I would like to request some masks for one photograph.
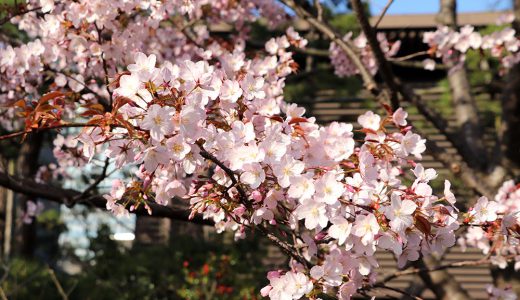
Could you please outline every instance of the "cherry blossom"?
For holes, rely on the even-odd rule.
[[[385,216],[390,220],[389,224],[391,228],[397,232],[401,232],[405,229],[409,227],[413,224],[413,219],[412,215],[417,208],[417,204],[410,200],[402,200],[400,195],[394,192],[391,196],[391,206],[386,207]]]
[[[143,129],[150,131],[150,135],[153,139],[157,141],[161,141],[164,137],[164,135],[171,133],[173,129],[173,123],[171,119],[173,114],[175,110],[172,108],[165,108],[160,106],[156,104],[152,104],[149,108],[145,116],[141,122],[139,126]]]
[[[62,131],[53,142],[56,163],[41,169],[39,180],[45,181],[45,171],[66,176],[68,168],[91,166],[107,158],[118,167],[133,170],[128,178],[111,180],[112,190],[105,196],[107,209],[119,217],[142,207],[153,215],[153,205],[168,205],[174,196],[189,206],[191,218],[197,215],[214,223],[218,232],[233,231],[236,239],[244,238],[255,227],[278,243],[290,259],[286,269],[268,272],[269,285],[262,289],[262,295],[274,299],[316,298],[320,292],[335,294],[340,299],[347,299],[377,282],[377,251],[392,251],[401,269],[425,255],[444,252],[456,242],[456,231],[464,231],[459,243],[466,247],[477,247],[489,255],[493,263],[503,268],[510,260],[519,261],[518,236],[520,232],[519,189],[512,181],[505,182],[493,201],[483,197],[467,212],[460,212],[454,207],[457,203],[449,181],[444,181],[443,195],[437,196],[432,183],[439,176],[434,169],[425,169],[419,161],[426,149],[426,142],[407,121],[408,113],[401,108],[381,114],[369,110],[357,119],[361,128],[354,139],[354,125],[338,122],[321,125],[300,106],[284,101],[285,79],[297,70],[291,49],[306,46],[307,42],[291,27],[279,36],[271,38],[254,56],[246,52],[248,25],[262,15],[273,27],[288,16],[278,2],[267,0],[241,1],[96,1],[77,2],[29,1],[29,7],[41,4],[42,10],[16,18],[17,26],[33,39],[25,44],[0,48],[1,103],[13,103],[15,99],[41,99],[41,93],[55,97],[48,101],[60,112],[55,124],[82,122],[89,125],[78,131]],[[518,44],[514,30],[507,28],[485,36],[467,25],[458,32],[444,27],[425,35],[425,41],[432,49],[432,57],[456,64],[463,60],[465,51],[486,50],[504,62],[517,60]],[[360,73],[340,47],[333,43],[329,46],[331,59],[337,75],[348,76]],[[348,34],[343,38],[354,44],[371,74],[377,73],[376,61],[365,37]],[[230,24],[237,33],[224,41],[213,37],[209,26],[223,21]],[[13,117],[18,108],[12,107],[0,124],[8,130],[23,127],[24,122]],[[382,35],[377,36],[386,57],[395,56],[400,42],[391,43]],[[178,26],[162,26],[180,15]]]

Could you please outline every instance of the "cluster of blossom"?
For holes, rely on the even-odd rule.
[[[484,254],[489,255],[492,263],[500,268],[506,268],[509,262],[514,261],[514,266],[515,270],[520,270],[520,245],[519,241],[520,231],[520,186],[516,185],[513,180],[505,181],[499,190],[494,201],[489,201],[486,197],[481,197],[475,205],[468,212],[465,222],[469,227],[466,233],[459,239],[459,243],[464,248],[469,246],[481,249]]]
[[[41,87],[47,85],[49,76],[54,79],[53,87],[61,87],[74,92],[83,94],[81,101],[86,99],[90,102],[109,98],[108,92],[103,85],[105,76],[112,76],[121,71],[123,67],[131,62],[135,53],[139,51],[154,53],[161,60],[191,59],[207,56],[216,45],[209,34],[209,27],[224,22],[239,30],[234,42],[242,44],[247,36],[247,28],[243,25],[264,16],[273,26],[285,20],[286,14],[281,5],[272,0],[237,1],[227,0],[212,1],[208,0],[166,1],[147,0],[113,1],[93,0],[71,1],[31,0],[26,5],[27,10],[42,8],[11,19],[34,40],[16,47],[5,45],[0,48],[0,106],[5,107],[22,98],[38,98]],[[13,123],[14,116],[11,110],[0,116],[0,125],[10,131],[21,125]]]
[[[272,299],[298,299],[336,291],[339,299],[349,299],[359,290],[376,281],[378,263],[375,257],[376,249],[394,252],[400,268],[430,253],[441,253],[456,243],[455,232],[460,226],[454,196],[446,180],[443,196],[435,196],[430,183],[438,174],[416,162],[425,150],[425,140],[413,132],[406,119],[408,114],[400,108],[383,116],[368,111],[359,117],[360,131],[356,132],[351,124],[334,122],[326,126],[316,124],[315,119],[304,117],[305,109],[282,101],[285,78],[297,68],[288,46],[303,47],[308,43],[290,27],[283,36],[267,41],[265,55],[246,56],[244,40],[246,29],[232,43],[211,38],[208,27],[222,20],[234,21],[238,29],[261,13],[273,16],[269,20],[280,21],[285,13],[270,0],[240,1],[225,0],[145,1],[57,1],[41,0],[43,14],[29,13],[18,20],[19,27],[37,40],[29,44],[0,50],[0,78],[4,83],[0,102],[9,103],[21,98],[38,99],[38,92],[48,79],[45,72],[53,72],[51,89],[60,91],[48,102],[64,111],[56,116],[60,124],[89,118],[79,135],[58,136],[54,142],[57,165],[48,168],[57,172],[91,163],[102,154],[114,162],[117,168],[133,165],[138,169],[130,180],[115,180],[109,195],[105,195],[107,209],[120,216],[143,206],[151,213],[150,202],[166,206],[173,197],[184,198],[190,205],[191,211],[213,221],[218,230],[233,230],[237,239],[245,236],[248,228],[256,228],[269,234],[289,231],[295,240],[272,238],[292,255],[289,270],[268,273],[269,284],[261,292]],[[483,198],[468,212],[466,224],[481,228],[498,228],[503,241],[514,242],[519,226],[515,213],[501,215],[495,202]],[[340,76],[356,74],[357,70],[336,45],[331,45],[331,58]],[[372,74],[378,70],[365,37],[360,36],[353,40]],[[378,37],[387,56],[395,55],[400,43],[390,44],[382,34]],[[186,20],[206,20],[210,25],[187,26]],[[410,185],[401,180],[405,173],[414,179]],[[110,85],[105,84],[109,77],[113,79]]]
[[[42,8],[11,19],[34,40],[19,46],[0,44],[0,106],[2,110],[0,117],[0,126],[8,131],[19,130],[24,125],[15,114],[14,104],[20,99],[36,100],[48,89],[75,93],[65,105],[64,115],[70,119],[75,118],[80,107],[98,102],[106,106],[110,103],[111,88],[105,86],[105,77],[113,77],[132,61],[136,52],[143,51],[154,53],[159,61],[177,61],[215,58],[225,48],[230,48],[226,43],[235,43],[242,48],[248,31],[244,24],[264,16],[274,26],[286,18],[283,7],[273,0],[237,1],[223,0],[217,1],[201,0],[179,1],[64,1],[27,1],[27,9]],[[81,159],[81,151],[74,145],[56,145],[54,152],[58,162],[40,170],[40,178],[64,176],[71,163],[82,165],[87,162]],[[209,33],[210,27],[223,22],[237,29],[237,35],[229,37],[228,41],[222,42],[211,37]],[[290,41],[301,40],[294,31],[289,31]],[[234,60],[239,61],[243,59],[244,53],[236,53]],[[55,144],[60,142],[59,137]]]
[[[186,191],[182,182],[186,174],[193,174],[205,169],[196,142],[202,138],[206,139],[207,147],[211,146],[208,137],[217,138],[223,125],[229,122],[225,128],[233,129],[226,142],[232,149],[234,140],[249,142],[254,134],[252,123],[245,124],[240,122],[238,114],[248,113],[247,118],[253,118],[253,113],[271,116],[279,114],[284,77],[291,73],[295,67],[291,53],[283,50],[291,45],[302,45],[306,42],[290,27],[285,35],[268,42],[278,44],[276,54],[247,60],[242,48],[235,48],[233,52],[215,48],[208,60],[218,60],[217,64],[212,65],[203,60],[195,63],[187,60],[175,65],[167,61],[161,68],[156,68],[156,55],[145,56],[142,52],[136,55],[135,63],[128,66],[130,73],[124,74],[118,78],[118,87],[114,92],[118,100],[127,101],[118,109],[116,117],[122,118],[137,129],[146,131],[147,135],[131,138],[127,129],[116,128],[108,134],[97,127],[86,130],[77,138],[83,143],[81,153],[90,159],[106,145],[105,155],[115,160],[117,168],[133,162],[141,165],[137,175],[154,192],[154,201],[161,204],[167,204],[172,197],[185,195]],[[115,202],[125,191],[119,184],[114,186],[108,206],[112,210],[120,213],[123,206]],[[242,159],[247,153],[249,149],[243,148]],[[230,159],[236,157],[229,152]],[[240,164],[238,155],[236,164]]]
[[[346,77],[355,75],[359,73],[359,69],[357,67],[336,43],[332,42],[329,48],[329,55],[331,63],[334,67],[336,75],[340,77]],[[359,50],[361,59],[363,63],[368,69],[372,75],[377,74],[378,66],[372,51],[364,34],[362,33],[353,39],[353,33],[349,31],[343,38],[344,41],[350,42]],[[391,43],[386,39],[386,35],[383,33],[378,33],[377,37],[380,46],[386,57],[392,57],[396,55],[400,47],[400,41],[398,41]]]
[[[290,31],[286,37],[269,41],[266,47],[272,55],[246,60],[239,51],[215,53],[218,63],[184,61],[179,64],[165,63],[157,69],[155,55],[136,54],[135,64],[128,65],[129,71],[117,78],[116,101],[123,103],[113,116],[116,129],[103,126],[84,129],[79,139],[83,146],[83,154],[89,158],[106,146],[105,154],[120,165],[137,164],[140,168],[131,182],[116,184],[107,199],[107,208],[118,214],[127,214],[126,207],[148,206],[149,200],[164,205],[175,196],[189,198],[193,214],[199,213],[213,220],[219,230],[234,229],[236,238],[244,237],[248,227],[264,227],[273,232],[284,226],[299,236],[302,261],[294,258],[289,271],[269,274],[271,284],[262,291],[272,299],[298,299],[305,294],[315,294],[338,287],[340,299],[347,299],[366,284],[374,282],[378,264],[374,255],[377,247],[392,251],[398,257],[400,268],[424,254],[443,251],[455,243],[454,231],[458,229],[457,210],[452,206],[455,200],[447,181],[443,198],[433,195],[429,182],[437,177],[436,172],[412,161],[425,151],[425,140],[413,133],[406,120],[407,114],[401,108],[384,118],[370,111],[360,116],[358,121],[365,135],[364,142],[356,148],[352,125],[336,122],[326,126],[317,125],[314,118],[303,118],[304,108],[282,102],[283,79],[294,69],[291,53],[284,50],[290,43],[301,44]],[[408,166],[416,178],[411,186],[406,186],[399,178]]]
[[[294,251],[300,259],[292,258],[290,271],[269,273],[270,284],[262,291],[272,299],[296,299],[337,289],[339,299],[349,299],[357,290],[375,282],[378,263],[374,256],[377,248],[391,251],[397,256],[399,268],[427,253],[441,253],[455,244],[455,232],[459,227],[454,197],[447,180],[443,197],[434,196],[429,183],[437,177],[436,172],[414,162],[425,150],[425,140],[413,132],[407,122],[407,113],[400,109],[384,117],[369,111],[359,117],[358,121],[365,136],[362,145],[355,146],[353,125],[335,122],[327,126],[316,125],[314,118],[304,118],[304,108],[282,102],[284,78],[294,70],[293,55],[285,50],[290,45],[305,45],[304,41],[289,29],[286,36],[270,40],[266,46],[267,53],[275,54],[246,59],[242,49],[214,51],[208,59],[195,62],[188,60],[175,64],[167,62],[156,68],[156,56],[137,53],[134,62],[116,80],[114,108],[111,112],[92,116],[88,123],[97,126],[84,128],[75,141],[60,136],[55,144],[55,151],[59,158],[64,148],[79,148],[78,152],[88,161],[100,152],[114,160],[117,167],[133,164],[139,167],[132,181],[116,181],[110,194],[106,196],[108,209],[118,215],[124,215],[142,205],[150,211],[149,202],[166,205],[172,197],[188,198],[194,214],[200,213],[213,220],[219,230],[234,229],[236,238],[244,238],[247,228],[255,226],[275,232],[283,227],[295,232],[299,242]],[[482,203],[469,213],[476,221],[492,220],[484,211],[492,206]],[[416,180],[408,187],[399,179],[408,167]]]
[[[282,271],[270,271],[267,276],[270,282],[270,284],[261,290],[262,296],[266,297],[268,296],[272,299],[299,299],[311,292],[313,288],[313,283],[304,273],[291,271],[283,273]]]
[[[517,38],[515,30],[510,27],[506,27],[490,34],[482,34],[476,31],[473,26],[467,25],[457,31],[445,26],[440,27],[435,31],[424,33],[423,40],[430,47],[429,53],[437,58],[441,59],[443,63],[453,64],[456,66],[463,62],[465,58],[465,53],[471,49],[479,51],[484,51],[489,52],[491,56],[500,60],[503,67],[507,69],[511,67],[520,60],[518,53],[520,42]],[[424,60],[425,68],[431,70],[435,69],[435,61],[430,58]]]

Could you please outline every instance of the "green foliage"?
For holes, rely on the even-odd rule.
[[[8,299],[59,299],[59,295],[50,275],[48,267],[40,263],[34,261],[30,261],[20,258],[15,258],[10,261],[8,265],[3,268],[2,275],[3,281],[1,285]]]
[[[66,292],[70,291],[70,299],[184,299],[189,300],[202,299],[229,300],[240,299],[259,299],[258,290],[267,284],[261,260],[264,256],[263,252],[256,250],[259,240],[252,238],[236,243],[224,243],[221,236],[210,241],[197,240],[190,237],[178,237],[169,245],[136,245],[130,249],[111,239],[109,226],[101,226],[96,237],[91,239],[89,251],[94,254],[92,258],[85,259],[69,256],[65,258],[81,266],[81,272],[75,275],[57,274],[58,280]],[[17,258],[10,261],[4,275],[5,279],[1,285],[9,299],[57,299],[61,297],[49,273],[49,267],[31,260]]]
[[[343,35],[350,31],[354,32],[354,36],[357,36],[360,32],[360,28],[359,24],[355,15],[350,13],[351,14],[342,14],[333,16],[330,21],[329,21],[331,25]]]

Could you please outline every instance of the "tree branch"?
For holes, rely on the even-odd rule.
[[[388,0],[387,4],[386,4],[381,13],[377,21],[376,22],[373,26],[374,30],[377,29],[378,26],[384,17],[386,13],[394,1],[395,0]]]
[[[199,144],[200,151],[200,155],[203,157],[219,166],[230,178],[232,182],[231,186],[236,188],[239,194],[240,202],[246,206],[253,213],[253,208],[246,193],[235,176],[235,173],[213,155],[207,151]],[[270,240],[274,244],[278,247],[285,253],[306,267],[310,267],[309,263],[300,255],[299,255],[294,246],[280,239],[276,236],[268,231],[262,224],[258,224],[256,227],[260,233]],[[253,230],[256,228],[249,225],[241,224]]]
[[[88,197],[79,198],[80,192],[75,190],[56,187],[48,184],[38,183],[28,179],[18,178],[10,176],[0,170],[0,185],[15,192],[29,196],[42,198],[71,207],[77,204],[83,204],[90,207],[100,208],[106,211],[106,199],[100,195],[96,195]],[[187,210],[174,209],[170,207],[159,205],[155,203],[147,203],[152,211],[152,217],[158,217],[167,218],[203,225],[213,225],[212,221],[203,219],[200,215],[196,215],[193,219],[189,218],[190,212]],[[137,215],[144,215],[149,216],[148,212],[143,206],[139,206],[139,208],[131,212]]]
[[[64,290],[61,284],[57,278],[53,269],[49,267],[48,268],[48,272],[59,293],[62,298],[62,300],[68,300],[69,298],[65,291]]]
[[[99,125],[98,124],[76,123],[63,123],[65,124],[60,124],[46,127],[33,129],[28,131],[29,130],[20,131],[0,136],[0,141],[15,138],[26,134],[40,132],[46,130],[58,129],[65,128],[76,128],[81,127],[79,128],[88,127],[99,127]],[[112,125],[113,126],[117,127],[118,126]]]
[[[424,299],[414,295],[413,295],[405,291],[395,288],[382,284],[376,284],[371,287],[376,288],[380,288],[390,290],[398,293],[408,297],[415,300],[422,300]]]
[[[79,199],[84,198],[92,191],[107,177],[107,173],[108,167],[110,164],[110,159],[106,157],[102,171],[98,178],[86,189],[77,197]]]
[[[321,22],[305,9],[299,5],[293,0],[282,0],[280,1],[290,8],[301,18],[307,21],[314,27],[320,31],[328,38],[339,46],[347,55],[359,70],[366,89],[379,99],[383,98],[376,82],[357,54],[354,47],[351,42],[345,41],[327,24],[323,21]]]
[[[40,6],[29,9],[23,9],[11,14],[9,14],[5,17],[1,19],[0,20],[0,26],[1,26],[8,22],[13,18],[17,16],[20,16],[31,12],[40,10],[41,8]]]

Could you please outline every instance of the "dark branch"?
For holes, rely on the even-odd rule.
[[[60,188],[47,184],[38,183],[28,179],[17,178],[10,176],[5,173],[0,171],[0,185],[15,192],[29,196],[41,198],[69,206],[73,206],[77,204],[83,204],[90,207],[100,208],[106,211],[106,201],[104,197],[100,195],[96,195],[88,197],[79,197],[82,193],[76,190]],[[189,218],[190,212],[186,210],[175,209],[153,203],[148,203],[152,211],[152,217],[157,217],[166,218],[194,223],[204,225],[213,225],[212,221],[203,219],[200,215],[196,215],[193,219]],[[133,211],[136,215],[142,215],[149,216],[148,212],[142,205],[137,210]]]

